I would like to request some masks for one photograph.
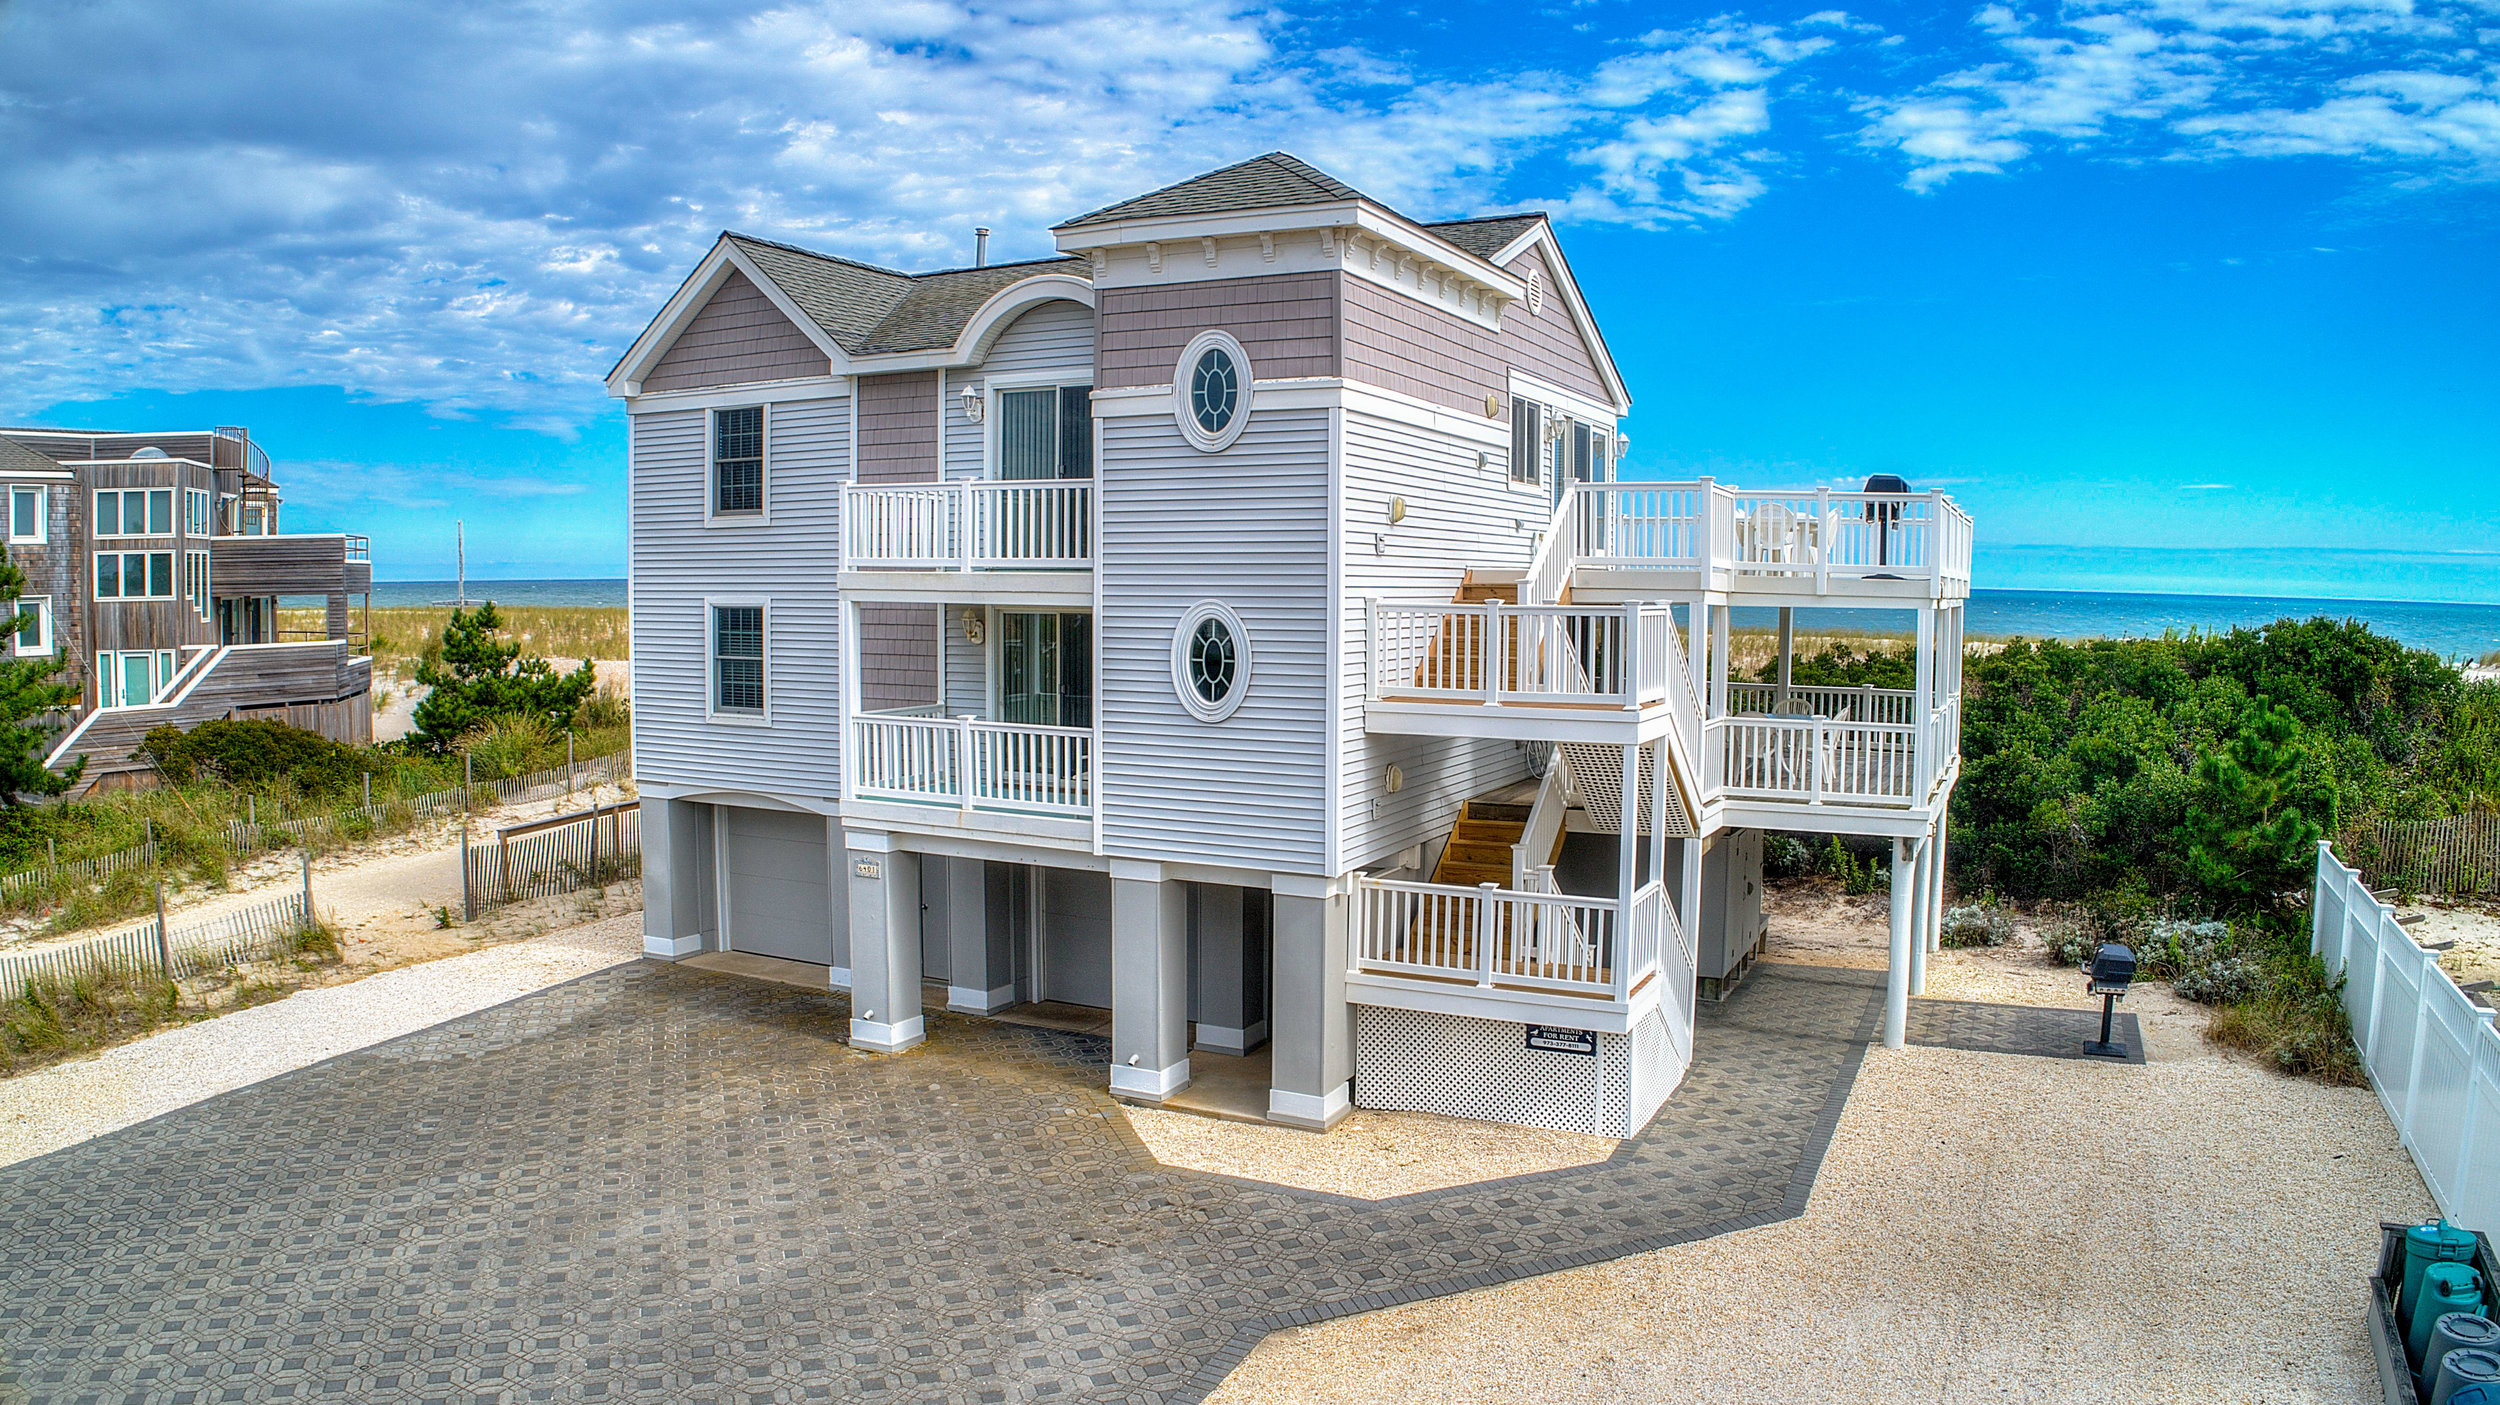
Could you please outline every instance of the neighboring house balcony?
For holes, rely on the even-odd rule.
[[[912,827],[984,831],[1089,842],[1095,801],[1093,778],[1095,735],[1090,728],[989,720],[972,715],[949,716],[934,706],[854,713],[849,724],[845,813],[881,816]]]
[[[842,588],[846,594],[897,599],[936,597],[979,602],[1091,603],[1094,556],[1094,484],[1088,479],[968,479],[937,482],[845,486],[843,497]]]
[[[1747,493],[1703,479],[1690,482],[1578,483],[1569,507],[1572,588],[1577,596],[1710,591],[1801,597],[1840,595],[1908,603],[1968,596],[1974,523],[1968,513],[1943,493],[1863,493],[1822,489]]]
[[[323,597],[327,606],[322,629],[276,631],[273,637],[284,640],[363,639],[362,623],[348,611],[349,596],[369,596],[373,582],[369,538],[355,533],[290,534],[221,535],[210,538],[210,592],[221,600],[262,597]]]

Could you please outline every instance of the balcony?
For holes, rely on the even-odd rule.
[[[278,595],[342,597],[370,592],[372,573],[369,539],[358,534],[287,534],[265,535],[221,535],[210,537],[212,593],[221,598]]]
[[[1352,963],[1347,994],[1358,1003],[1624,1032],[1663,999],[1675,999],[1685,1028],[1690,1028],[1690,981],[1666,978],[1692,969],[1692,954],[1659,882],[1641,885],[1627,900],[1485,886],[1473,888],[1361,877],[1356,880]]]
[[[861,599],[928,600],[943,597],[967,603],[1091,606],[1093,564],[1093,484],[1088,480],[959,480],[944,482],[845,486],[843,500],[842,591]]]
[[[1082,821],[1089,835],[1094,806],[1092,767],[1095,737],[1090,729],[997,722],[945,715],[936,707],[859,713],[851,719],[847,764],[847,803],[898,807],[947,828],[1021,829],[1040,835],[1058,834],[1060,827],[1019,825],[1017,821]]]
[[[1684,483],[1579,483],[1571,515],[1572,563],[1579,572],[1623,572],[1623,587],[1649,577],[1664,588],[1751,591],[1776,594],[1849,594],[1915,598],[1959,598],[1968,594],[1974,523],[1968,513],[1943,493],[1890,494],[1815,490],[1765,493],[1741,492],[1706,479]],[[1574,579],[1601,588],[1610,583],[1601,575]]]
[[[1632,736],[1649,740],[1684,722],[1684,736],[1696,736],[1701,710],[1670,610],[1656,603],[1595,607],[1511,604],[1498,600],[1481,603],[1410,605],[1374,601],[1370,606],[1367,719],[1371,730],[1436,735],[1504,736],[1525,739],[1623,742]]]

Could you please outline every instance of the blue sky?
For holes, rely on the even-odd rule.
[[[2500,0],[2094,0],[2085,4],[1694,8],[1626,4],[1243,7],[1174,0],[537,5],[277,0],[246,7],[105,0],[0,10],[0,326],[18,351],[0,387],[0,419],[47,424],[248,423],[284,467],[297,525],[369,530],[386,577],[447,575],[453,519],[467,520],[473,575],[614,575],[623,569],[622,423],[599,377],[724,225],[912,269],[968,262],[971,225],[995,226],[1000,257],[1045,252],[1053,220],[1264,149],[1288,148],[1418,217],[1548,207],[1634,390],[1632,474],[1799,486],[1891,472],[1957,493],[1980,519],[1982,584],[2500,598],[2500,335]],[[99,83],[98,73],[222,76]]]

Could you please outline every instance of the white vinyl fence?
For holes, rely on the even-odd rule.
[[[2329,841],[2320,841],[2313,898],[2313,950],[2344,983],[2344,999],[2366,1071],[2443,1214],[2458,1225],[2500,1235],[2500,1031],[2494,1031],[2494,1011],[2471,1000],[2366,885],[2360,873],[2336,859]]]
[[[61,982],[112,972],[156,973],[177,981],[210,970],[293,953],[307,929],[307,896],[298,890],[191,926],[169,927],[152,918],[116,932],[27,953],[0,955],[0,998],[14,998],[31,982]]]

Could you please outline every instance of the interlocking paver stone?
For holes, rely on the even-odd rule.
[[[1164,1167],[1147,1155],[1102,1089],[1108,1050],[1100,1039],[933,1015],[927,1045],[899,1057],[851,1052],[842,998],[637,962],[229,1094],[0,1172],[0,1400],[759,1400],[1190,1401],[1210,1390],[1265,1332],[1763,1224],[1800,1211],[1877,1015],[1873,974],[1770,967],[1702,1016],[1693,1071],[1650,1128],[1602,1164],[1370,1203]]]

